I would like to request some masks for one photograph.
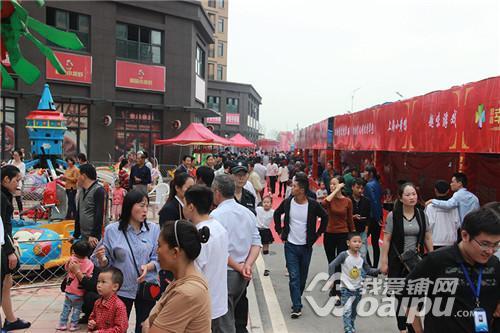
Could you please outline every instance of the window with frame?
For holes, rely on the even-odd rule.
[[[226,112],[233,113],[239,113],[238,105],[239,103],[239,99],[237,98],[229,97],[227,98],[226,99]]]
[[[218,21],[218,31],[219,33],[223,33],[224,31],[224,18],[219,18]]]
[[[225,5],[224,0],[218,0],[219,4],[219,8],[224,8]]]
[[[161,31],[133,25],[121,23],[116,23],[116,54],[118,57],[135,60],[147,63],[160,64],[162,63],[162,52],[163,40]]]
[[[208,108],[215,110],[219,112],[220,112],[220,97],[216,96],[208,96],[207,103]]]
[[[197,44],[196,51],[196,58],[195,71],[197,75],[204,79],[205,79],[205,51],[198,45]]]
[[[218,55],[219,57],[223,57],[224,55],[224,43],[219,41],[218,44]]]
[[[216,8],[216,1],[214,0],[208,0],[208,7],[215,8]]]
[[[146,151],[152,153],[154,141],[161,138],[161,111],[132,110],[128,110],[117,110],[116,116],[115,135],[115,158],[118,158],[132,152],[136,152],[140,150]]]
[[[208,79],[210,80],[214,80],[215,76],[215,70],[214,65],[213,63],[209,63],[208,66]]]
[[[79,153],[88,154],[88,130],[89,104],[63,103],[55,103],[56,109],[57,111],[62,112],[67,120],[66,123],[67,129],[64,136],[63,149],[63,154],[66,156],[74,156]]]
[[[46,20],[48,25],[52,26],[64,31],[71,32],[75,33],[83,44],[85,52],[90,50],[90,16],[73,12],[63,10],[49,7],[47,7],[47,16]],[[52,46],[56,46],[57,45],[47,40],[47,43]]]
[[[215,56],[215,46],[214,44],[210,44],[209,46],[208,57],[210,58],[214,58]]]
[[[216,22],[216,15],[211,13],[208,13],[208,14],[209,19],[211,23],[215,28]]]
[[[219,64],[217,66],[217,80],[223,80],[223,66]]]
[[[15,127],[16,101],[14,98],[0,97],[0,140],[1,144],[0,157],[1,160],[7,160],[11,158],[10,152],[15,148],[15,133],[16,125]]]

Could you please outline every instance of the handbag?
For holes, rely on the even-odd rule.
[[[137,294],[138,297],[144,300],[151,301],[156,301],[160,298],[161,292],[160,286],[158,284],[151,282],[144,281],[139,284]],[[138,268],[136,260],[134,255],[134,251],[133,251],[125,231],[123,231],[126,240],[131,253],[134,264],[138,277],[142,275],[141,274]]]
[[[17,263],[15,268],[11,270],[12,272],[16,271],[20,268],[21,264],[20,262],[21,256],[21,250],[19,245],[18,242],[14,241],[9,234],[7,237],[10,242],[11,243],[14,250],[14,253],[17,258]]]
[[[397,256],[403,265],[405,269],[409,272],[413,271],[413,270],[423,258],[418,249],[413,249],[407,250],[400,254],[398,250],[393,246],[391,245]],[[425,221],[422,218],[421,211],[417,210],[419,214],[421,220],[425,225]],[[417,247],[421,246],[418,242]]]

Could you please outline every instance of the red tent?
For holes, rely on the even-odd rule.
[[[275,150],[279,149],[280,142],[275,140],[263,138],[258,140],[257,141],[257,146],[265,150]]]
[[[191,123],[184,131],[175,137],[168,139],[161,139],[154,142],[155,145],[177,145],[182,146],[195,145],[218,146],[224,145],[229,146],[231,145],[231,141],[228,140],[217,135],[212,132],[201,123]]]
[[[243,148],[246,147],[250,147],[252,148],[256,146],[255,144],[250,141],[240,134],[239,133],[235,135],[229,140],[232,142],[232,146],[237,147]]]

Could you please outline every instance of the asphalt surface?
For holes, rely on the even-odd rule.
[[[257,310],[250,299],[251,326],[252,332],[277,332],[281,333],[318,332],[343,332],[342,308],[333,308],[333,302],[330,298],[327,291],[322,291],[325,281],[320,282],[308,290],[310,283],[318,273],[327,272],[327,262],[323,247],[318,245],[314,246],[306,289],[302,298],[303,308],[301,317],[297,319],[290,319],[291,307],[291,302],[289,291],[288,277],[286,273],[283,244],[272,244],[270,248],[270,255],[261,256],[257,262],[254,272],[253,286],[250,287],[255,290],[255,297],[254,301],[258,306]],[[398,332],[395,317],[382,317],[374,314],[370,316],[357,318],[355,324],[356,332]],[[263,276],[264,266],[271,271],[269,276]],[[331,314],[332,307],[335,314]]]

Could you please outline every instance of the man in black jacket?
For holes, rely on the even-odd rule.
[[[81,188],[78,197],[78,205],[77,214],[75,220],[75,228],[73,236],[74,239],[82,238],[89,241],[89,242],[94,249],[102,235],[102,226],[104,222],[105,214],[106,193],[103,187],[98,183],[96,170],[94,166],[90,164],[85,164],[80,167],[80,174],[78,178],[78,186]]]
[[[491,202],[465,216],[461,231],[462,241],[429,253],[406,278],[405,294],[411,299],[407,303],[418,305],[417,301],[426,297],[426,308],[424,320],[426,333],[435,333],[448,332],[458,333],[481,332],[500,332],[500,261],[494,254],[500,247],[500,202]],[[418,280],[421,285],[430,282],[430,290],[413,289]],[[419,327],[418,323],[421,318],[417,317],[412,325]],[[409,318],[414,315],[415,307],[411,307]],[[449,281],[448,287],[443,287],[443,281]]]
[[[327,213],[318,202],[306,196],[309,186],[309,180],[305,177],[297,174],[292,186],[292,196],[281,203],[274,214],[275,229],[285,243],[285,257],[287,269],[289,273],[289,285],[292,303],[293,302],[291,318],[297,318],[301,316],[301,307],[302,309],[301,297],[305,288],[312,252],[312,247],[315,242],[325,230],[328,222],[328,217]],[[321,217],[321,223],[317,230],[317,219]],[[284,213],[284,219],[282,223],[281,217]]]
[[[350,197],[353,205],[353,219],[355,227],[356,232],[360,233],[362,240],[363,244],[360,250],[361,255],[365,258],[368,250],[367,245],[367,233],[371,222],[370,215],[371,210],[371,206],[370,200],[363,196],[365,181],[360,178],[355,178],[355,179],[351,187],[352,193]]]

